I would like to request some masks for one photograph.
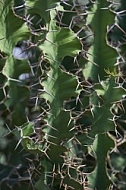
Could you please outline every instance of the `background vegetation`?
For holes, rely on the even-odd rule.
[[[125,86],[126,60],[125,49],[126,51],[126,4],[124,0],[35,0],[0,0],[0,189],[3,190],[26,190],[30,189],[41,190],[85,190],[91,189],[102,190],[126,190],[126,116],[125,112],[126,106]]]

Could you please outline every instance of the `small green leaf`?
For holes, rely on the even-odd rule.
[[[22,137],[29,136],[33,134],[34,132],[34,123],[33,122],[29,122],[29,123],[22,125],[21,129],[22,127],[21,131],[22,129]]]

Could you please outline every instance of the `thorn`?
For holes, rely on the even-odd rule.
[[[7,76],[8,80],[8,81],[12,81],[21,83],[21,81],[17,79],[11,78]]]
[[[1,138],[3,138],[7,136],[12,133],[13,129],[12,131],[7,124],[5,124],[9,132],[8,133],[1,136]]]
[[[53,127],[49,124],[47,122],[47,126],[48,126],[58,132],[58,129],[57,129]]]
[[[21,138],[18,142],[14,150],[16,150],[21,142],[23,138]]]

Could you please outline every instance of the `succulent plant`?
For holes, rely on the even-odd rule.
[[[0,117],[0,126],[1,130],[0,135],[0,184],[1,190],[18,189],[55,190],[59,189],[64,190],[85,190],[90,189],[105,190],[109,189],[116,190],[126,188],[125,178],[126,174],[125,160],[126,156],[125,146],[126,142],[125,135],[125,109],[126,105],[125,100],[125,52],[126,30],[125,18],[126,6],[124,0],[46,0],[0,0]]]

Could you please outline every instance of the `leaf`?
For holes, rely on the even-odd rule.
[[[22,130],[22,137],[29,136],[33,134],[34,132],[34,123],[32,122],[28,122],[30,123],[27,123],[23,125],[22,125],[21,129],[22,127],[21,132]]]
[[[81,90],[77,89],[78,84],[77,77],[68,73],[67,73],[62,70],[58,68],[58,69],[49,70],[47,79],[41,82],[41,85],[44,86],[45,92],[40,96],[43,97],[51,103],[53,103],[54,108],[58,106],[57,105],[58,103],[60,107],[61,106],[63,105],[63,101],[75,96],[76,97],[79,93],[79,91]]]
[[[86,79],[90,77],[93,81],[98,82],[98,76],[100,76],[100,80],[104,80],[106,74],[104,69],[109,68],[111,72],[111,70],[113,70],[114,65],[118,56],[118,55],[115,49],[109,46],[107,40],[106,41],[107,35],[107,27],[112,24],[114,23],[115,16],[108,8],[109,4],[107,1],[101,0],[97,0],[97,4],[96,2],[88,15],[87,19],[87,23],[91,26],[92,32],[94,35],[94,40],[93,44],[89,50],[89,54],[88,57],[89,61],[88,62],[85,66],[85,68],[83,71],[84,75]]]
[[[51,21],[49,31],[46,37],[46,39],[44,43],[39,46],[43,51],[49,61],[49,62],[53,64],[52,66],[55,67],[55,65],[59,65],[63,58],[68,55],[73,57],[74,56],[78,54],[81,49],[81,45],[75,34],[69,29],[65,28],[61,28],[56,26],[54,21]]]
[[[99,134],[95,139],[95,140],[92,147],[96,154],[97,162],[97,164],[95,169],[91,174],[90,173],[88,177],[89,181],[89,184],[91,184],[91,188],[95,189],[94,188],[102,190],[106,190],[109,186],[111,182],[111,181],[108,177],[106,169],[106,160],[107,154],[110,149],[114,147],[114,145],[115,145],[113,141],[108,135],[109,134]]]
[[[21,85],[17,83],[19,82],[13,81],[9,81],[7,84],[9,83],[9,88],[8,97],[6,97],[5,101],[4,99],[4,104],[5,104],[7,108],[11,108],[13,110],[11,114],[12,114],[12,122],[14,125],[18,125],[18,126],[22,124],[24,123],[22,122],[26,122],[26,117],[25,108],[29,98],[29,90],[28,88],[24,86],[19,86]]]
[[[60,5],[58,0],[46,0],[48,1],[40,0],[33,1],[29,0],[26,0],[26,4],[27,4],[26,8],[27,24],[32,34],[36,35],[37,39],[38,37],[37,44],[39,39],[39,41],[42,41],[44,37],[45,40],[45,35],[49,30],[50,21],[51,19],[54,20],[51,17],[50,10],[54,10],[53,13],[55,12],[56,13],[52,15],[56,18],[57,10],[61,10],[63,9],[61,5]]]
[[[28,39],[29,37],[29,32],[27,27],[24,21],[19,18],[17,18],[14,14],[12,10],[12,0],[6,0],[2,2],[0,2],[0,16],[1,20],[0,25],[0,50],[8,54],[12,54],[12,51],[14,47],[17,43],[17,42],[21,40]]]
[[[18,79],[19,75],[23,72],[25,71],[29,72],[31,70],[30,69],[27,62],[25,61],[20,61],[15,59],[12,55],[13,48],[14,48],[17,43],[18,42],[22,40],[28,39],[30,35],[29,31],[24,20],[19,19],[21,18],[16,17],[12,9],[13,9],[13,4],[12,0],[6,0],[4,1],[0,1],[0,51],[1,53],[6,55],[4,59],[4,56],[2,60],[0,63],[2,67],[2,72],[5,77],[6,75],[6,80],[8,80],[4,86],[4,88],[8,89],[7,93],[5,94],[9,97],[5,97],[5,99],[3,103],[5,104],[8,110],[11,109],[11,114],[12,124],[16,125],[20,125],[24,122],[26,121],[25,108],[26,105],[29,97],[29,92],[28,88],[24,87],[21,87],[18,82],[13,79]],[[2,64],[3,60],[5,60],[4,65]]]
[[[24,60],[20,61],[22,60],[17,60],[12,57],[14,56],[8,56],[7,60],[6,61],[5,65],[2,72],[3,72],[4,75],[8,78],[14,79],[18,79],[19,76],[23,73],[28,73],[30,72],[30,68],[28,64],[27,60]]]
[[[91,111],[92,113],[92,129],[89,133],[88,135],[91,137],[95,137],[95,135],[101,133],[115,130],[115,125],[113,119],[113,115],[111,111],[112,105],[116,102],[120,101],[125,93],[125,91],[122,87],[118,86],[115,82],[115,77],[111,77],[105,81],[101,81],[100,84],[96,84],[94,85],[94,89],[98,96],[98,97],[95,95],[96,100],[92,102],[92,98],[91,97],[90,100],[90,105],[92,105],[93,106]],[[99,102],[99,95],[102,100],[102,104],[101,105],[97,102]],[[90,96],[92,97],[92,95]]]
[[[101,81],[100,84],[95,84],[94,86],[95,92],[96,90],[97,95],[104,99],[105,103],[109,103],[111,104],[117,102],[121,100],[123,95],[125,94],[125,89],[121,86],[118,85],[115,80],[117,79],[115,77],[111,77],[109,78],[105,81]]]

